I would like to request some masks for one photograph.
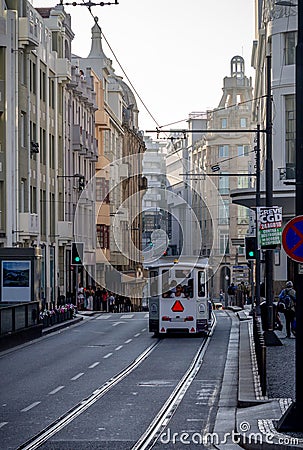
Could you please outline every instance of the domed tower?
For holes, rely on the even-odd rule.
[[[234,56],[231,61],[231,77],[242,78],[244,78],[245,74],[245,66],[244,59],[240,56]]]

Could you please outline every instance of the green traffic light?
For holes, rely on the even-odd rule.
[[[80,262],[80,257],[78,256],[76,256],[75,259],[76,262]]]
[[[249,256],[252,257],[254,256],[254,252],[253,251],[249,251]]]

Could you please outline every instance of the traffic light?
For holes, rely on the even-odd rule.
[[[75,266],[81,266],[83,263],[83,256],[84,244],[81,242],[73,242],[72,245],[71,260],[71,264]]]
[[[85,177],[82,175],[80,175],[78,179],[78,187],[79,191],[83,191],[85,187]]]
[[[249,260],[256,259],[257,244],[255,236],[248,236],[250,237],[245,237],[245,247],[246,259]]]

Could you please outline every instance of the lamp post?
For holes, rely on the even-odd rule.
[[[303,432],[303,426],[302,416],[303,412],[303,385],[302,381],[303,377],[303,302],[301,301],[301,294],[303,287],[303,275],[299,273],[298,263],[295,263],[295,269],[294,282],[298,300],[296,304],[296,319],[297,323],[296,334],[296,365],[295,380],[296,396],[295,401],[285,413],[280,420],[277,427],[279,431],[290,431]],[[298,0],[298,39],[296,49],[296,185],[295,194],[296,216],[303,215],[303,129],[302,125],[303,117],[303,0]]]

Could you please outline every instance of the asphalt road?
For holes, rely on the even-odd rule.
[[[88,319],[75,326],[47,336],[15,350],[0,355],[0,390],[1,394],[0,443],[1,450],[15,449],[77,404],[90,396],[98,388],[138,357],[146,348],[158,341],[149,333],[146,313],[128,313],[124,314],[101,314]],[[47,441],[41,448],[48,449],[94,449],[115,450],[130,449],[147,427],[180,380],[204,338],[178,337],[163,339],[141,365],[132,372],[104,396]],[[180,434],[184,430],[192,431],[211,430],[214,419],[223,372],[231,321],[224,314],[218,315],[217,329],[210,343],[201,368],[172,419],[170,431]],[[166,433],[154,448],[177,448]]]

